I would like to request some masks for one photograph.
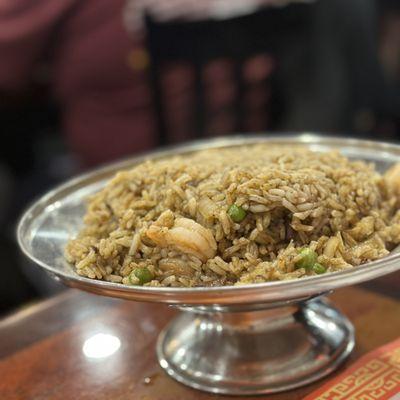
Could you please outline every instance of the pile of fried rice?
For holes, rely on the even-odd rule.
[[[147,161],[128,170],[118,172],[105,188],[89,199],[83,227],[78,236],[68,242],[65,253],[67,260],[74,265],[78,274],[86,277],[131,285],[188,287],[243,284],[292,279],[346,269],[386,256],[400,241],[399,181],[400,169],[397,165],[383,175],[376,171],[374,165],[359,161],[352,161],[336,152],[313,152],[303,147],[282,147],[259,144],[221,149],[211,149],[154,161]]]

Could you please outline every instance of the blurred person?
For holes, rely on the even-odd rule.
[[[153,13],[159,18],[203,18],[214,16],[221,18],[253,11],[262,5],[288,3],[281,0],[250,0],[246,2],[227,0],[206,0],[202,1],[184,0],[157,1],[151,0],[40,0],[33,2],[29,0],[0,0],[0,93],[20,92],[32,83],[45,80],[49,85],[50,94],[60,106],[62,129],[69,147],[78,157],[83,166],[93,165],[131,153],[148,149],[156,145],[154,120],[152,112],[151,97],[146,78],[146,67],[148,62],[144,49],[142,17],[145,12]]]
[[[64,179],[72,171],[64,166],[65,159],[53,155],[59,151],[57,143],[45,143],[33,136],[37,133],[31,125],[46,118],[48,108],[40,109],[40,103],[48,98],[56,103],[60,111],[61,131],[69,149],[76,157],[79,168],[85,168],[126,155],[154,147],[157,143],[150,91],[147,82],[148,59],[144,46],[143,15],[151,12],[159,19],[197,19],[213,17],[224,18],[251,12],[264,5],[282,3],[282,0],[250,0],[246,3],[236,0],[206,0],[202,1],[184,0],[165,1],[125,0],[0,0],[0,95],[1,119],[6,118],[10,129],[5,135],[10,141],[0,154],[0,163],[5,160],[18,176],[12,201],[13,213],[1,205],[0,215],[8,216],[7,230],[0,242],[0,248],[7,272],[0,287],[1,303],[7,306],[27,298],[31,290],[21,277],[17,265],[23,269],[41,295],[53,291],[55,286],[22,258],[18,259],[12,239],[14,220],[27,201],[59,180]],[[12,193],[12,184],[2,179],[3,193]],[[61,132],[53,131],[52,135],[57,138]],[[34,106],[27,112],[26,104]],[[8,110],[12,110],[12,116],[8,119]]]
[[[151,147],[153,143],[150,97],[143,74],[143,70],[132,68],[129,62],[129,56],[138,44],[134,37],[128,34],[122,23],[122,12],[126,0],[66,0],[62,1],[42,0],[34,2],[27,0],[0,0],[0,91],[5,92],[14,92],[21,91],[33,82],[46,78],[50,86],[50,93],[60,106],[62,129],[71,150],[80,157],[80,162],[88,166],[123,155],[130,151],[139,151]]]

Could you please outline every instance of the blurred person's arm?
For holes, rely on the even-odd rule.
[[[77,0],[0,0],[0,94],[8,94],[18,92],[26,88],[29,83],[34,79],[36,69],[48,50],[58,25],[62,22],[64,15],[70,11]]]

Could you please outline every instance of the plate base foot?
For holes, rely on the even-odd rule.
[[[264,310],[249,311],[237,309],[233,312],[197,311],[192,307],[189,312],[181,312],[158,337],[157,352],[160,365],[172,378],[193,388],[213,393],[237,395],[266,394],[293,389],[315,381],[334,371],[351,352],[354,346],[354,331],[350,322],[326,300],[319,299],[297,305]]]

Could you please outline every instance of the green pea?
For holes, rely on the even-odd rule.
[[[304,248],[300,250],[300,253],[301,257],[295,264],[296,268],[303,268],[307,270],[311,270],[317,259],[317,253],[312,250],[308,248]]]
[[[313,271],[317,274],[322,274],[326,272],[327,270],[328,269],[324,266],[318,263],[315,263],[312,268]]]
[[[239,223],[239,222],[243,221],[246,216],[246,211],[240,206],[236,206],[238,205],[234,204],[229,207],[228,212],[229,217],[235,222]]]
[[[151,281],[154,277],[151,271],[146,267],[137,267],[131,272],[129,277],[132,284],[135,284],[142,285]],[[140,282],[136,283],[138,279],[139,281]]]

